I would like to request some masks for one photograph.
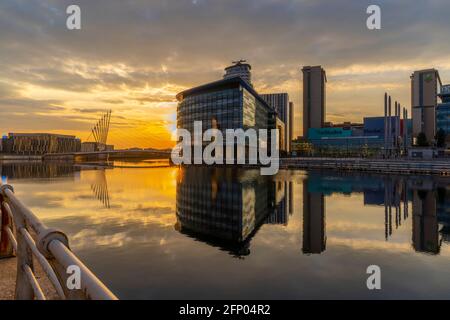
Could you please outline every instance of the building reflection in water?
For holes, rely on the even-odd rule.
[[[220,248],[238,257],[250,254],[250,242],[253,236],[263,223],[287,225],[289,213],[292,209],[288,200],[292,193],[285,189],[293,186],[286,182],[276,182],[267,177],[260,176],[260,170],[243,170],[228,168],[198,167],[188,167],[181,170],[177,182],[176,210],[177,220],[176,229],[182,233]]]
[[[55,182],[55,179],[70,180],[79,179],[81,171],[94,170],[95,172],[94,182],[91,183],[91,190],[95,198],[101,202],[104,207],[108,209],[111,207],[107,181],[105,171],[103,168],[97,169],[96,167],[88,166],[82,167],[71,163],[59,162],[37,162],[10,162],[0,163],[0,175],[2,183],[6,183],[10,180],[15,180],[40,179],[43,181]]]
[[[240,170],[220,168],[189,167],[182,170],[177,183],[177,230],[196,239],[218,247],[240,257],[250,254],[250,241],[262,224],[277,224],[287,226],[293,211],[294,182],[287,177],[271,179],[260,175],[258,170]],[[303,229],[302,250],[304,254],[321,254],[327,249],[326,220],[326,200],[334,193],[348,194],[363,193],[365,206],[384,206],[384,237],[387,242],[395,235],[396,230],[405,226],[405,221],[412,218],[412,247],[415,251],[430,254],[439,254],[442,241],[448,241],[450,237],[450,202],[447,189],[448,182],[445,178],[392,176],[337,173],[323,173],[311,171],[303,181]]]
[[[386,240],[393,235],[393,228],[398,229],[402,223],[402,219],[405,220],[409,218],[409,203],[411,203],[412,209],[412,247],[417,252],[435,255],[440,253],[441,244],[444,238],[448,242],[449,209],[450,207],[446,188],[448,184],[447,179],[441,178],[434,179],[430,177],[394,178],[390,177],[385,178],[385,190],[386,194],[385,209]]]
[[[364,205],[384,205],[385,218],[384,222],[385,238],[387,242],[402,225],[405,220],[409,219],[411,209],[412,221],[412,246],[415,251],[430,254],[439,254],[442,241],[448,242],[450,238],[450,197],[448,193],[449,178],[425,176],[417,177],[345,174],[333,173],[322,174],[317,172],[310,172],[304,181],[303,194],[303,253],[320,253],[324,251],[326,242],[325,227],[325,208],[326,196],[335,193],[351,194],[356,193],[364,193]]]
[[[74,179],[79,176],[80,168],[70,163],[46,162],[47,163],[39,162],[5,162],[0,164],[0,176],[6,179],[54,179],[59,178],[70,179]]]

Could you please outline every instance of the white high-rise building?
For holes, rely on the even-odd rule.
[[[442,85],[439,73],[436,69],[428,69],[424,70],[416,71],[411,75],[411,103],[413,127],[413,137],[416,139],[420,132],[425,134],[429,142],[434,139],[436,132],[436,108],[438,100],[438,94]]]

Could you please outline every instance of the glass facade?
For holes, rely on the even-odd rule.
[[[212,129],[213,119],[217,120],[217,129],[224,130],[242,127],[243,118],[242,109],[242,94],[238,88],[231,88],[229,89],[223,89],[211,92],[201,93],[188,96],[179,103],[177,111],[177,127],[193,132],[194,128],[194,121],[202,121],[204,130]]]
[[[275,194],[274,183],[267,178],[260,175],[258,170],[251,170],[241,171],[233,168],[197,167],[185,167],[181,172],[177,182],[176,212],[177,218],[177,229],[181,232],[196,238],[219,246],[237,255],[246,254],[248,243],[254,233],[275,210]]]
[[[450,142],[450,85],[445,85],[441,87],[441,91],[439,95],[440,99],[441,99],[442,103],[438,104],[436,111],[436,122],[437,132],[442,129],[446,133],[446,137],[447,143]]]
[[[244,130],[249,128],[260,129],[275,128],[274,115],[273,110],[253,93],[240,84],[242,80],[232,79],[235,82],[223,81],[218,82],[216,86],[212,86],[202,90],[201,87],[193,89],[179,95],[179,102],[177,110],[177,127],[186,129],[192,133],[194,129],[194,121],[202,121],[203,125],[203,130],[211,129],[214,123],[220,130],[243,128]]]
[[[276,119],[274,110],[244,81],[239,78],[232,78],[219,81],[185,91],[177,95],[178,102],[177,113],[177,128],[187,130],[193,134],[195,121],[201,121],[203,131],[214,128],[221,130],[225,135],[225,130],[230,129],[236,130],[240,128],[245,130],[252,128],[256,130],[263,129],[275,129]]]

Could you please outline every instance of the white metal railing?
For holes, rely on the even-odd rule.
[[[33,262],[38,262],[58,295],[60,299],[77,300],[116,300],[117,298],[70,250],[67,237],[63,232],[46,227],[14,194],[13,186],[0,184],[0,258],[17,257],[17,268],[15,298],[21,300],[45,300],[46,298],[40,285],[35,276]],[[70,266],[76,266],[80,272],[80,288],[70,289],[66,282],[70,275],[67,271]]]

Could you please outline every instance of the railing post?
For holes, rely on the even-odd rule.
[[[8,235],[6,231],[6,228],[12,227],[12,222],[3,204],[4,198],[0,190],[0,259],[5,258],[10,258],[14,256],[13,247]]]
[[[16,234],[17,246],[17,270],[16,281],[15,300],[34,300],[34,292],[32,287],[28,280],[24,267],[28,265],[33,272],[34,272],[32,251],[28,246],[24,238],[23,233],[18,231],[22,228],[26,228],[26,221],[24,217],[20,214],[14,214],[16,229],[17,230]],[[10,209],[15,210],[14,205]]]

